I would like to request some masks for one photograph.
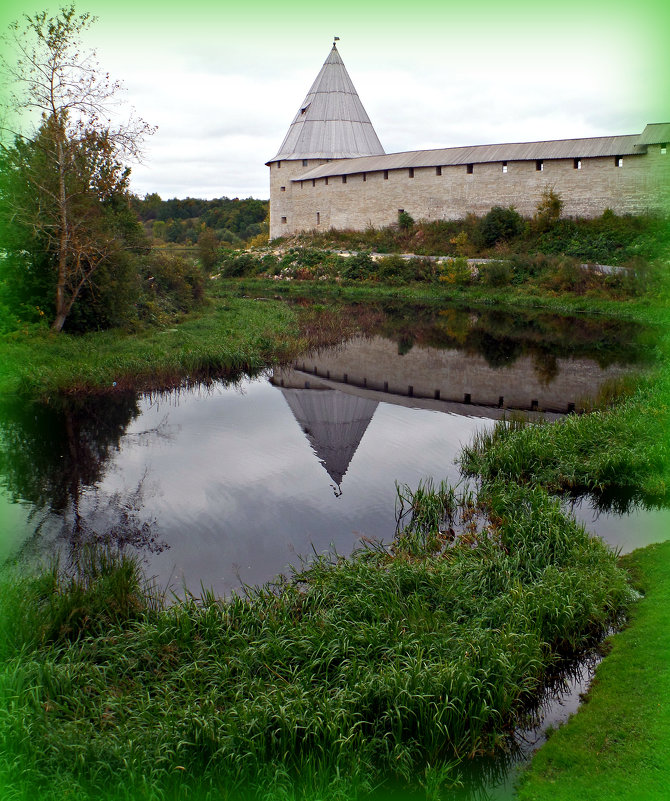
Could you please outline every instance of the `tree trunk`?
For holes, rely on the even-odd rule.
[[[59,195],[59,239],[58,262],[58,277],[56,291],[56,314],[52,326],[52,330],[58,332],[62,330],[68,312],[66,294],[66,286],[68,251],[68,223],[66,189],[65,172],[65,156],[63,141],[59,138],[57,145]]]

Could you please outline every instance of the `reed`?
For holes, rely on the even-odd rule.
[[[223,600],[206,591],[158,609],[150,594],[137,604],[138,582],[128,582],[127,561],[118,562],[119,577],[105,572],[105,581],[128,590],[128,602],[100,603],[105,592],[91,594],[102,578],[72,578],[52,569],[36,579],[16,581],[2,589],[26,599],[8,627],[25,631],[21,621],[47,613],[45,634],[14,642],[14,656],[7,654],[1,673],[0,745],[2,753],[0,774],[15,791],[6,798],[63,798],[64,789],[83,799],[274,798],[357,798],[388,782],[437,788],[455,784],[462,760],[503,748],[507,733],[542,691],[544,678],[560,658],[596,638],[622,614],[631,598],[625,576],[608,547],[591,538],[544,491],[497,483],[485,486],[477,495],[446,486],[399,489],[401,524],[392,546],[369,545],[347,558],[334,554],[318,557],[287,579]],[[440,535],[448,524],[455,536]]]

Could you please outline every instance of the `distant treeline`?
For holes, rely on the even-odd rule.
[[[187,244],[196,244],[204,231],[212,231],[219,243],[237,244],[267,232],[267,220],[269,201],[250,198],[244,199],[223,197],[211,200],[192,198],[162,200],[157,193],[146,194],[143,199],[133,198],[135,209],[147,232],[153,238],[172,243]]]

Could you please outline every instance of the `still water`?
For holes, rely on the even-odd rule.
[[[5,400],[0,411],[0,498],[6,519],[0,557],[39,558],[90,540],[113,541],[136,551],[160,586],[181,594],[185,586],[197,593],[201,584],[225,595],[244,584],[265,583],[312,553],[334,549],[345,555],[367,538],[389,540],[395,532],[396,483],[415,488],[422,479],[460,481],[456,458],[473,434],[514,410],[551,418],[584,407],[602,385],[647,365],[653,334],[625,323],[428,308],[386,307],[376,312],[374,327],[339,346],[300,356],[296,364],[232,383],[216,382],[157,395],[119,395],[53,400],[48,405]],[[640,510],[624,515],[594,512],[587,500],[574,507],[590,529],[624,552],[662,538],[668,513]]]
[[[232,382],[219,381],[159,394],[111,394],[34,403],[0,398],[0,559],[41,560],[56,553],[71,554],[84,542],[112,542],[137,553],[159,585],[180,595],[186,587],[197,595],[201,584],[225,595],[241,586],[265,583],[316,552],[334,549],[345,555],[366,539],[391,540],[396,529],[395,504],[397,483],[415,488],[424,479],[460,481],[456,456],[473,435],[513,412],[552,419],[585,409],[603,386],[650,365],[655,332],[625,323],[493,311],[389,306],[375,308],[361,334],[334,348],[304,354],[292,365]],[[517,767],[542,740],[546,725],[568,718],[591,675],[594,660],[588,659],[563,678],[565,691],[549,698],[543,725],[516,733],[517,754],[470,766],[461,798],[509,799]],[[591,501],[582,498],[573,508],[590,530],[624,552],[666,538],[670,522],[668,510],[633,509],[624,514],[595,511]]]

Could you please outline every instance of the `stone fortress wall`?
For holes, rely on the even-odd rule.
[[[325,159],[288,160],[270,163],[271,201],[271,238],[308,230],[348,229],[363,230],[367,227],[384,227],[397,222],[399,210],[404,210],[417,220],[462,219],[469,213],[484,215],[494,206],[513,206],[522,216],[532,216],[545,188],[552,188],[563,200],[563,216],[596,217],[608,208],[619,214],[666,213],[670,208],[670,158],[665,144],[647,144],[646,153],[623,156],[619,161],[611,156],[579,159],[579,169],[574,159],[543,159],[539,170],[536,160],[507,162],[507,171],[503,173],[502,162],[474,163],[470,174],[465,164],[451,166],[404,168],[340,175],[304,180],[295,180],[315,167],[326,163]]]
[[[270,168],[270,238],[304,231],[343,228],[362,230],[368,227],[383,227],[396,223],[401,209],[420,221],[463,219],[469,212],[481,216],[495,206],[514,206],[523,216],[532,217],[545,189],[551,188],[561,196],[564,216],[596,217],[608,208],[619,214],[670,213],[670,157],[667,153],[670,136],[670,123],[649,123],[641,133],[577,139],[470,146],[386,154],[336,48],[336,40],[323,66],[295,116],[276,155],[266,163]]]

